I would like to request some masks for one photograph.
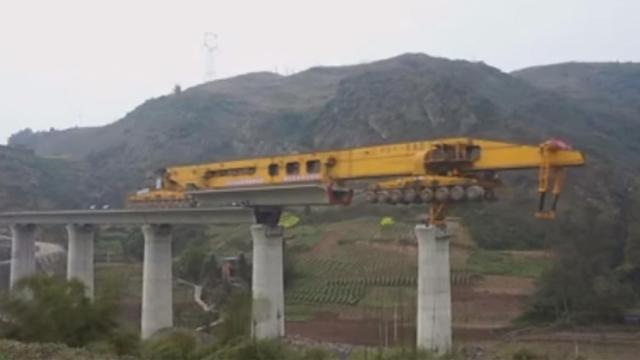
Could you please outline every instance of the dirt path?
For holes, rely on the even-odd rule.
[[[330,231],[323,235],[321,239],[308,253],[315,255],[325,254],[336,248],[338,246],[337,242],[342,238],[341,234],[337,231]]]
[[[475,285],[473,289],[476,292],[482,292],[491,294],[506,295],[511,295],[530,296],[535,290],[535,279],[510,276],[489,275],[485,275],[482,281]]]

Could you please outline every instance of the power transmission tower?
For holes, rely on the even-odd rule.
[[[216,75],[215,68],[215,55],[218,50],[218,35],[214,33],[210,32],[205,32],[203,39],[203,48],[205,60],[205,75],[204,81],[210,81],[214,80]]]

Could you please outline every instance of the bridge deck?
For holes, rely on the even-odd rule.
[[[173,209],[90,210],[37,211],[23,212],[8,212],[0,213],[0,225],[25,224],[33,224],[46,225],[61,224],[128,225],[159,224],[226,224],[255,223],[254,213],[252,209],[241,207],[222,207],[220,208]]]

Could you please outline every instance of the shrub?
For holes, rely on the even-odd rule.
[[[257,342],[243,341],[236,344],[231,344],[216,351],[203,359],[204,360],[281,360],[288,359],[289,355],[286,348],[277,342],[273,341],[263,341]]]
[[[293,228],[300,223],[300,218],[294,214],[287,212],[286,212],[281,215],[281,219],[280,220],[279,225],[286,229],[290,229]]]
[[[68,281],[59,278],[42,275],[22,279],[16,286],[15,291],[0,300],[0,309],[3,313],[4,323],[1,330],[4,337],[27,342],[52,342],[63,343],[73,347],[80,347],[92,342],[98,341],[107,337],[115,331],[117,326],[115,319],[116,304],[110,296],[98,296],[94,302],[85,296],[85,288],[78,280]]]
[[[395,220],[391,217],[386,216],[381,219],[379,224],[380,224],[381,227],[387,227],[395,225]]]
[[[184,330],[171,330],[159,334],[146,341],[143,347],[143,356],[145,359],[160,360],[173,360],[177,359],[186,360],[196,359],[196,349],[197,341],[195,337],[191,332]]]
[[[246,338],[250,336],[251,324],[251,295],[247,292],[235,292],[228,298],[226,303],[223,307],[223,313],[224,321],[216,330],[216,335],[221,343],[227,343],[239,338]]]
[[[301,360],[326,360],[333,359],[333,356],[325,350],[324,349],[316,348],[312,348],[304,351]]]
[[[539,356],[531,350],[530,350],[526,348],[521,348],[513,354],[512,359],[515,360],[532,360],[539,359]]]
[[[366,349],[356,354],[353,358],[355,360],[363,360],[367,359],[378,360],[434,360],[439,359],[443,360],[456,358],[449,355],[446,355],[439,357],[428,351],[417,351],[414,349],[401,348],[397,349],[382,349],[370,350]]]

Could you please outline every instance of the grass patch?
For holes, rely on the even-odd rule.
[[[98,264],[95,270],[95,282],[98,289],[108,283],[115,281],[120,287],[120,312],[118,315],[118,321],[130,328],[138,329],[140,321],[138,313],[140,308],[142,299],[142,280],[143,273],[142,264]],[[203,325],[207,319],[202,311],[193,300],[193,288],[173,281],[174,325],[181,326],[195,327]]]
[[[211,249],[215,252],[216,256],[235,256],[239,253],[249,253],[252,249],[252,240],[249,227],[245,223],[240,225],[220,225],[206,227],[205,235],[211,245]]]
[[[581,359],[586,360],[607,360],[611,359],[620,360],[634,360],[638,358],[637,353],[637,346],[632,344],[616,343],[613,341],[601,343],[576,342],[570,341],[563,342],[559,341],[553,341],[550,335],[549,341],[521,342],[512,342],[499,346],[496,350],[496,357],[502,359],[511,359],[518,360],[522,359],[549,360]]]
[[[415,304],[417,296],[417,289],[413,287],[380,287],[371,287],[367,290],[366,294],[359,304],[362,306],[371,307],[392,308],[396,306],[409,306]]]
[[[71,348],[61,344],[41,343],[24,343],[2,339],[0,342],[0,360],[28,359],[29,360],[48,360],[52,359],[61,360],[110,360],[125,359],[125,358],[110,354],[101,354],[84,349]],[[126,357],[126,359],[134,360],[137,358],[131,357]]]
[[[350,360],[367,360],[371,359],[380,360],[400,360],[398,359],[407,360],[449,360],[462,359],[462,357],[454,354],[439,356],[426,351],[419,351],[408,347],[406,348],[362,348],[355,351],[347,358]]]
[[[321,240],[322,234],[321,230],[317,226],[309,225],[300,225],[286,230],[286,236],[291,250],[297,252],[301,252],[310,250],[312,248]]]
[[[499,251],[477,250],[471,254],[467,262],[466,270],[472,272],[489,275],[503,275],[524,277],[533,278],[539,277],[543,272],[551,266],[551,260],[547,258],[539,258],[520,256],[514,256],[511,254]]]
[[[304,305],[300,305],[296,304],[297,305],[288,305],[285,307],[286,319],[288,321],[301,322],[305,321],[309,321],[313,319],[315,315],[315,311],[317,310],[315,306]]]

